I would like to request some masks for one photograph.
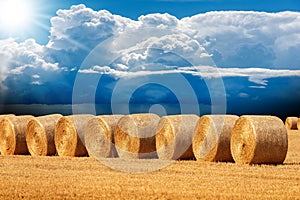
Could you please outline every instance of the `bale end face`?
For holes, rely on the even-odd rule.
[[[94,117],[96,118],[91,119],[87,124],[84,136],[85,138],[86,148],[90,156],[97,159],[101,158],[112,157],[111,152],[112,141],[111,130],[103,120],[103,119],[99,117]]]
[[[254,153],[256,148],[256,137],[255,130],[252,123],[246,118],[242,118],[238,119],[233,129],[231,139],[231,150],[233,158],[237,164],[251,164],[252,161],[254,157]]]
[[[57,152],[59,156],[75,156],[75,154],[77,143],[78,138],[75,126],[71,119],[67,117],[63,117],[57,122],[55,132],[55,144]]]
[[[158,156],[161,159],[165,159],[170,160],[168,159],[173,159],[174,151],[175,148],[173,147],[175,144],[175,132],[173,127],[169,119],[165,117],[163,117],[159,122],[157,127],[156,138],[156,148]]]
[[[193,151],[196,158],[196,160],[205,161],[213,161],[217,152],[217,148],[218,140],[216,131],[213,123],[210,117],[206,116],[202,116],[199,120],[196,126],[195,131],[192,147],[193,147]]]
[[[32,156],[46,156],[47,154],[47,142],[46,133],[44,129],[43,128],[42,124],[39,123],[36,119],[32,119],[28,124],[27,126],[26,133],[26,141],[28,148],[29,151]]]
[[[0,154],[3,155],[14,155],[15,150],[16,146],[16,136],[14,128],[14,126],[8,119],[4,118],[3,117],[0,121]]]
[[[116,127],[115,132],[115,137],[114,139],[116,147],[118,154],[121,158],[125,158],[130,159],[139,158],[138,154],[140,151],[141,140],[138,136],[138,129],[135,125],[131,118],[128,116],[123,116],[119,121]]]

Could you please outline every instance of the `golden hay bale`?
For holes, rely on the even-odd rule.
[[[285,125],[287,130],[295,130],[299,129],[297,127],[298,118],[296,117],[287,117],[285,121]]]
[[[300,118],[298,118],[297,127],[298,130],[300,130]]]
[[[158,124],[156,131],[156,146],[158,157],[161,159],[169,160],[184,159],[195,159],[192,148],[192,143],[194,131],[196,125],[199,118],[197,115],[173,115],[171,116],[165,116],[161,118]]]
[[[241,164],[280,164],[284,162],[287,153],[288,147],[288,140],[287,131],[281,119],[277,117],[271,116],[242,116],[237,120],[235,124],[232,132],[231,143],[231,149],[232,155],[236,163]]]
[[[34,118],[33,116],[29,115],[25,115],[23,116],[14,116],[2,117],[0,120],[0,151],[1,155],[25,155],[29,154],[26,142],[26,130],[27,124],[30,120]]]
[[[63,115],[57,114],[53,114],[51,115],[41,116],[30,120],[27,126],[26,133],[26,140],[28,149],[31,155],[36,156],[45,156],[54,155],[56,154],[56,150],[54,140],[55,127],[57,122],[62,116]]]
[[[55,134],[55,144],[57,152],[59,156],[86,156],[87,154],[86,147],[85,149],[84,134],[85,128],[88,121],[94,117],[94,115],[84,114],[76,114],[78,115],[65,116],[60,118],[57,123],[56,125]]]
[[[155,143],[155,131],[160,118],[160,117],[155,114],[146,113],[148,114],[135,114],[124,116],[120,119],[116,126],[114,138],[116,147],[119,157],[124,158],[157,158]]]
[[[195,129],[194,137],[193,142],[193,151],[197,160],[204,161],[216,162],[221,161],[228,162],[232,162],[233,160],[230,149],[231,132],[235,122],[239,117],[235,115],[203,115],[199,120]]]
[[[103,115],[101,116],[97,116],[93,118],[88,122],[86,127],[84,137],[85,135],[85,143],[89,156],[90,156],[97,159],[101,158],[114,157],[118,157],[117,151],[116,151],[114,143],[114,133],[116,125],[119,120],[123,115]]]

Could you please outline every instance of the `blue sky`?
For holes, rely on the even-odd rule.
[[[231,1],[221,0],[172,0],[88,1],[28,0],[23,8],[29,12],[11,10],[8,14],[2,14],[0,22],[0,89],[1,93],[0,100],[1,104],[59,104],[63,105],[75,103],[103,104],[107,106],[80,108],[78,112],[103,112],[123,113],[155,111],[161,114],[190,113],[202,114],[211,113],[258,114],[273,114],[281,117],[300,114],[300,57],[300,3],[296,0],[282,1],[278,0],[252,1],[238,0]],[[42,112],[58,112],[57,107]],[[19,9],[24,0],[16,0]],[[3,105],[2,112],[9,112]],[[33,109],[31,113],[36,114],[40,112]]]

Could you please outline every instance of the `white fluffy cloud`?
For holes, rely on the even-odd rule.
[[[45,47],[42,46],[36,43],[33,39],[29,39],[21,43],[17,43],[12,39],[5,40],[0,40],[0,66],[1,64],[0,88],[4,89],[8,87],[3,82],[9,77],[23,77],[24,75],[31,76],[35,79],[36,84],[41,75],[38,74],[45,74],[61,70],[60,69],[58,63],[53,63],[49,61],[45,57]],[[16,82],[20,80],[16,80]]]
[[[92,50],[89,48],[92,48],[100,42],[115,34],[122,32],[126,27],[130,27],[134,22],[127,18],[112,14],[108,11],[104,10],[96,11],[86,7],[85,5],[81,4],[82,5],[72,6],[70,10],[58,10],[57,15],[51,19],[51,23],[50,40],[48,44],[48,47],[60,50],[62,49],[74,51],[80,49]]]
[[[142,15],[136,21],[109,12],[105,10],[95,11],[83,5],[77,5],[65,10],[58,10],[56,15],[51,20],[51,27],[49,41],[46,46],[38,44],[32,39],[19,43],[12,39],[0,40],[0,90],[11,87],[22,87],[25,91],[30,84],[32,89],[47,84],[52,87],[58,87],[53,82],[59,83],[71,91],[77,69],[81,73],[106,74],[115,77],[133,77],[157,74],[165,74],[179,73],[208,78],[233,77],[247,77],[250,82],[257,84],[249,87],[258,88],[265,88],[270,78],[300,76],[300,12],[286,12],[274,13],[234,11],[220,12],[210,12],[180,19],[168,14],[154,14]],[[80,64],[94,52],[93,62],[88,62],[80,68]],[[65,76],[59,76],[62,72]]]

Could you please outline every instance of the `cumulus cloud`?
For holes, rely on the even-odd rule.
[[[44,46],[37,44],[33,39],[29,39],[23,42],[19,43],[16,42],[12,39],[5,40],[0,40],[0,61],[1,69],[0,84],[0,88],[5,89],[11,85],[4,85],[7,78],[15,77],[16,82],[22,81],[22,77],[27,76],[31,76],[35,79],[39,79],[41,77],[36,74],[41,73],[47,75],[47,73],[55,72],[60,70],[58,63],[53,63],[45,58],[45,50]]]
[[[133,81],[137,77],[149,77],[155,75],[169,75],[177,73],[187,75],[201,79],[240,77],[245,78],[251,83],[245,87],[256,89],[266,88],[270,83],[268,79],[286,77],[300,77],[300,71],[300,16],[300,12],[283,12],[275,13],[234,11],[220,12],[210,12],[180,19],[167,13],[142,15],[136,20],[113,14],[106,10],[95,11],[81,4],[65,10],[58,10],[55,16],[51,18],[51,27],[49,41],[46,46],[38,44],[32,38],[19,43],[12,39],[0,40],[0,90],[4,91],[9,88],[19,88],[14,93],[10,92],[8,96],[21,96],[32,99],[36,92],[35,98],[42,98],[37,94],[52,94],[61,90],[65,91],[62,98],[70,100],[71,92],[77,74],[106,75],[114,78],[108,81],[113,81],[119,78],[125,78],[129,81]],[[193,87],[198,87],[194,81]],[[45,91],[45,87],[51,89]]]
[[[224,67],[229,67],[233,66],[242,67],[262,67],[291,68],[300,68],[299,62],[295,60],[283,65],[282,58],[286,55],[294,54],[296,48],[285,48],[288,45],[300,46],[293,42],[297,34],[299,34],[300,28],[299,18],[300,16],[298,12],[287,12],[273,13],[257,12],[235,11],[229,11],[227,12],[211,12],[181,19],[180,24],[192,37],[197,39],[201,43],[205,44],[206,50],[215,56],[217,65]]]
[[[126,27],[130,27],[134,22],[127,18],[112,14],[106,10],[95,11],[89,8],[82,4],[73,6],[68,10],[57,10],[57,16],[51,18],[51,23],[50,38],[49,42],[47,46],[51,48],[59,50],[63,49],[66,50],[75,51],[79,49],[83,49],[90,50],[96,45],[102,41],[113,35],[123,31]]]

